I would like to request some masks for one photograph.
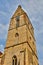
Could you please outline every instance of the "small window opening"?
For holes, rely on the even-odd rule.
[[[19,24],[20,16],[17,16],[16,19],[16,27],[19,27]]]
[[[20,35],[17,33],[16,32],[15,37],[18,37]]]

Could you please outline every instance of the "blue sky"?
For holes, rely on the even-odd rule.
[[[21,5],[24,10],[25,10],[29,17],[34,28],[34,32],[36,33],[34,33],[36,40],[36,44],[38,56],[39,60],[39,64],[42,65],[43,65],[43,0],[0,0],[0,51],[2,51],[3,53],[5,45],[7,37],[8,30],[11,16],[12,16],[16,9],[19,4]]]

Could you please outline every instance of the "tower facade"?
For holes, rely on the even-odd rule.
[[[36,48],[34,34],[34,29],[27,15],[24,11],[20,5],[19,5],[17,9],[11,19],[9,28],[8,33],[6,44],[5,50],[4,53],[4,58],[5,56],[4,61],[3,65],[38,65],[38,60]]]

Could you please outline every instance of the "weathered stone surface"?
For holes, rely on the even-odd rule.
[[[27,15],[21,7],[22,6],[18,6],[17,10],[16,11],[12,17],[10,23],[8,33],[6,44],[6,46],[4,52],[4,61],[3,65],[38,65],[38,60],[37,55],[35,42],[34,33],[34,29]],[[18,21],[17,19],[18,17]]]

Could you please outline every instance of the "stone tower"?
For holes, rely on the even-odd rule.
[[[34,29],[26,13],[25,11],[24,13],[24,11],[20,5],[19,5],[17,9],[11,19],[9,28],[8,33],[7,42],[6,40],[6,45],[4,53],[5,54],[4,63],[3,65],[38,65],[38,60],[36,48],[34,34]]]

